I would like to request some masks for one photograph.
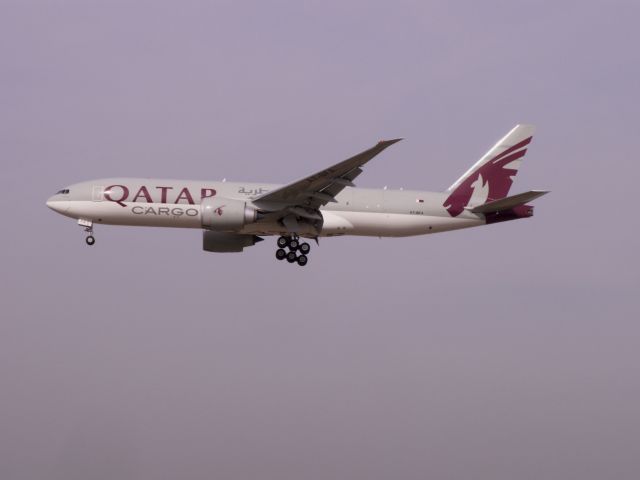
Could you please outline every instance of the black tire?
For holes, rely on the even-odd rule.
[[[297,256],[295,252],[289,252],[288,254],[287,252],[286,258],[289,263],[293,263],[296,262],[297,258]]]
[[[298,265],[303,266],[307,265],[308,259],[306,255],[300,255],[297,257],[297,261]]]
[[[299,247],[299,241],[296,239],[291,239],[289,242],[289,247],[291,251],[296,251]]]
[[[95,238],[92,236],[90,235],[86,237],[86,241],[87,245],[91,246],[95,244]]]
[[[289,244],[289,238],[284,236],[280,236],[277,240],[277,246],[281,249],[286,248]]]
[[[284,260],[287,255],[286,251],[283,249],[281,248],[276,251],[276,258],[279,260]]]
[[[302,254],[307,255],[310,251],[310,247],[309,243],[304,242],[299,245],[299,250]]]

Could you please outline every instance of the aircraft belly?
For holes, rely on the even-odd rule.
[[[387,213],[377,212],[323,212],[324,222],[321,236],[344,235],[377,236],[384,237],[396,237],[420,235],[458,229],[481,225],[484,221],[477,218],[451,218],[435,216]]]
[[[237,233],[262,236],[269,235],[285,235],[290,234],[282,223],[274,222],[265,223],[262,222],[258,223],[253,223],[247,224]],[[299,227],[296,231],[297,234],[304,237],[312,238],[317,236],[316,230],[309,224],[300,223]]]

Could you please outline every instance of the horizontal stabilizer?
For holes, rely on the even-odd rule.
[[[546,191],[531,190],[531,191],[522,193],[496,200],[469,209],[473,213],[488,213],[510,209],[534,200],[550,192]]]

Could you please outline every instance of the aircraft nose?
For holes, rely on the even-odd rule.
[[[55,195],[51,197],[46,201],[46,206],[54,211],[58,213],[64,213],[68,208],[68,202],[57,199]]]

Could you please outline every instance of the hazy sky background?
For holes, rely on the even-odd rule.
[[[640,67],[639,2],[397,1],[393,2],[15,1],[0,0],[0,149],[3,227],[0,237],[0,477],[4,480],[63,479],[499,479],[636,479],[640,477],[640,332],[638,236],[638,118]],[[95,247],[87,248],[81,228],[44,207],[47,197],[71,183],[109,175],[288,182],[344,159],[383,138],[406,137],[368,165],[359,186],[443,190],[518,121],[535,123],[539,129],[512,191],[545,188],[553,192],[537,202],[534,219],[409,239],[338,238],[321,241],[304,269],[275,261],[273,238],[236,255],[203,253],[200,231],[97,226]]]

